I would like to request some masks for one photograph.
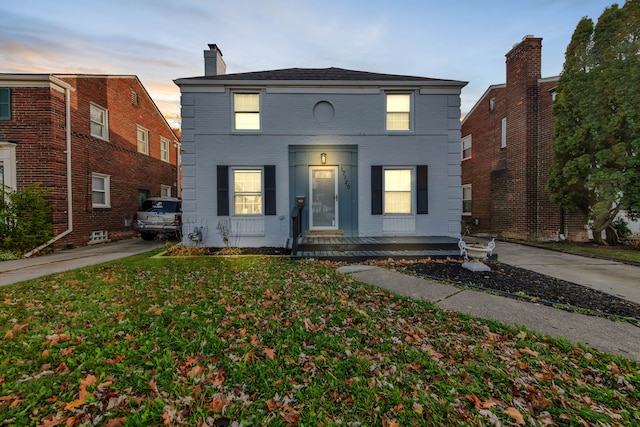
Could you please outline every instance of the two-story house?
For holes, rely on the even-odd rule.
[[[137,234],[132,228],[133,218],[142,200],[151,196],[179,196],[178,171],[178,139],[137,77],[124,75],[41,74],[0,74],[0,177],[3,184],[11,189],[20,190],[38,182],[48,193],[47,197],[53,208],[54,239],[49,243],[55,249],[130,237]]]
[[[490,86],[462,121],[462,164],[463,222],[472,233],[488,233],[495,236],[525,240],[556,240],[564,238],[576,241],[588,240],[588,232],[585,227],[585,216],[579,213],[562,212],[552,203],[545,187],[548,180],[552,157],[552,146],[554,131],[553,104],[558,77],[541,78],[541,60],[542,38],[526,36],[506,54],[506,83]]]
[[[302,217],[302,234],[327,233],[355,237],[378,236],[440,236],[459,237],[461,208],[460,181],[460,92],[467,82],[327,68],[319,69],[299,68],[228,74],[221,52],[215,44],[205,51],[205,76],[175,79],[181,91],[183,162],[183,217],[185,229],[203,227],[203,244],[209,247],[223,247],[223,235],[218,225],[230,226],[231,244],[241,247],[290,245],[292,237],[292,213],[298,203],[303,204]]]

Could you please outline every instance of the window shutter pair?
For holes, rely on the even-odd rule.
[[[230,216],[229,195],[229,166],[223,165],[217,165],[217,216]],[[264,168],[264,207],[265,215],[276,215],[276,184],[275,165],[266,165]]]
[[[383,211],[383,170],[382,166],[371,166],[371,215],[382,215]],[[428,214],[428,165],[416,165],[417,179],[416,198],[417,210],[417,214]]]

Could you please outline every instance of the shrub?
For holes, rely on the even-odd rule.
[[[39,184],[34,184],[23,190],[13,191],[4,188],[0,195],[0,249],[13,252],[18,254],[22,254],[46,242],[53,237],[53,225],[51,219],[52,208],[45,198],[47,191],[41,189]]]

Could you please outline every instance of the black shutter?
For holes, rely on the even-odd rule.
[[[265,194],[265,215],[276,215],[276,180],[275,165],[265,165],[264,168],[265,178],[264,176]]]
[[[217,216],[229,216],[229,175],[228,166],[222,165],[217,165]]]
[[[417,214],[428,214],[428,165],[418,165],[417,168]]]
[[[382,215],[383,211],[383,203],[382,180],[382,166],[371,166],[371,215]]]

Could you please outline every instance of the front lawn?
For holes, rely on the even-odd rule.
[[[156,425],[233,426],[338,425],[346,426],[479,425],[636,425],[640,423],[640,364],[575,346],[569,343],[443,311],[427,303],[414,301],[355,281],[323,263],[293,261],[285,257],[219,257],[157,258],[141,255],[114,262],[0,288],[0,425]]]

